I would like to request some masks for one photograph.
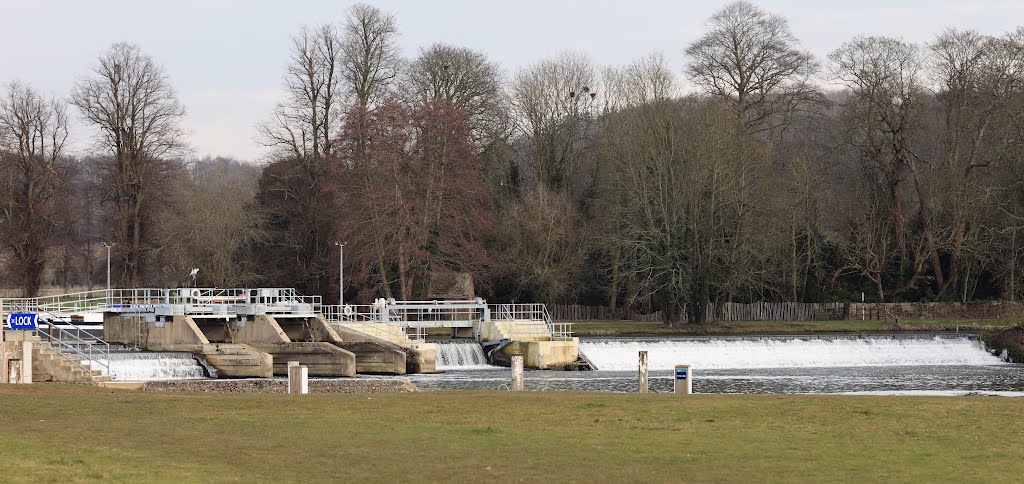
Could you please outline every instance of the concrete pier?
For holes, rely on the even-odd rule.
[[[108,314],[104,315],[104,341],[136,346],[143,350],[151,351],[190,352],[201,356],[212,366],[217,369],[218,376],[222,378],[249,377],[271,377],[273,373],[273,359],[270,354],[260,351],[248,345],[225,342],[211,342],[192,317],[181,315],[176,315],[164,321],[147,322],[141,317],[129,317]],[[211,334],[218,338],[228,334],[227,330],[220,331],[211,329]],[[213,329],[213,325],[203,324]]]
[[[501,352],[507,356],[518,354],[523,355],[525,368],[563,370],[573,365],[579,360],[579,339],[574,337],[562,340],[552,340],[545,322],[538,320],[495,321],[486,320],[480,322],[476,328],[481,342],[507,340],[511,341],[501,348]]]
[[[386,371],[370,371],[376,373],[404,374],[409,373],[436,373],[436,344],[410,341],[401,335],[395,333],[395,327],[382,328],[383,324],[379,323],[360,324],[328,323],[331,328],[347,343],[368,343],[376,345],[391,354],[391,363],[396,366]],[[380,365],[383,354],[373,357],[368,356],[367,365]],[[354,352],[365,350],[365,347],[354,345],[352,346],[342,346]],[[396,351],[405,354],[404,358],[397,358]],[[399,370],[399,364],[404,365],[404,369]]]
[[[355,376],[357,370],[356,355],[351,352],[330,343],[288,342],[289,343],[266,344],[250,344],[254,349],[270,354],[273,358],[273,375],[287,375],[287,368],[285,362],[293,359],[308,367],[309,374],[313,376]]]

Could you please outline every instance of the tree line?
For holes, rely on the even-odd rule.
[[[1020,294],[1023,216],[1024,28],[999,36],[951,27],[923,45],[885,36],[855,36],[821,60],[802,48],[784,17],[739,0],[714,13],[701,37],[680,49],[694,93],[683,94],[666,55],[655,51],[623,66],[597,66],[585,52],[565,51],[510,73],[473,48],[437,43],[405,59],[396,46],[400,33],[397,15],[360,3],[338,21],[303,28],[293,36],[283,85],[287,95],[257,128],[270,157],[261,166],[220,158],[196,159],[179,124],[185,111],[164,69],[135,45],[116,44],[76,83],[68,99],[53,99],[22,83],[9,83],[0,102],[0,212],[6,271],[28,296],[44,285],[100,285],[105,242],[112,245],[113,286],[188,285],[188,268],[199,267],[198,284],[212,286],[276,285],[336,299],[340,243],[345,242],[345,300],[365,303],[376,297],[420,299],[463,293],[468,282],[489,301],[539,301],[663,311],[669,321],[702,324],[711,303],[766,301],[821,302],[860,300],[907,301],[1018,299]],[[72,155],[66,146],[69,115],[82,116],[95,130],[88,153]]]

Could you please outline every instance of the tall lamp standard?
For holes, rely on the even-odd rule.
[[[344,305],[343,288],[343,257],[344,247],[348,242],[335,241],[335,245],[339,247],[339,312]]]
[[[107,263],[106,286],[106,290],[107,302],[109,306],[111,284],[111,248],[117,244],[115,243],[109,243],[103,240],[102,244],[107,250]]]

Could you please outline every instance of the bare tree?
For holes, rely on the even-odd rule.
[[[146,223],[158,201],[153,195],[165,178],[184,166],[174,158],[187,151],[183,131],[179,123],[185,112],[165,70],[133,44],[117,43],[101,56],[90,74],[77,82],[72,93],[72,102],[98,131],[95,143],[111,157],[100,167],[106,180],[105,199],[113,205],[111,240],[117,244],[116,252],[120,255],[122,282],[129,286],[137,285],[145,262],[146,248],[150,235],[146,229]]]
[[[206,158],[195,162],[188,175],[179,179],[181,203],[173,209],[160,211],[157,216],[161,250],[161,266],[168,270],[167,282],[173,284],[182,282],[180,277],[193,267],[201,267],[200,277],[202,281],[215,287],[237,287],[254,282],[256,278],[251,264],[241,258],[244,250],[262,237],[261,223],[262,212],[253,208],[260,171],[260,167],[228,158]]]
[[[15,82],[9,85],[5,96],[0,99],[0,188],[0,210],[3,216],[4,243],[13,253],[14,266],[9,271],[20,281],[24,296],[32,297],[38,294],[54,233],[66,223],[60,199],[69,175],[71,163],[61,156],[68,135],[66,105],[63,101],[48,98],[26,85]]]
[[[818,96],[809,79],[819,66],[810,52],[801,50],[784,17],[766,12],[748,1],[740,0],[729,4],[713,15],[707,23],[710,30],[686,48],[685,53],[690,58],[686,70],[692,81],[707,93],[725,101],[731,106],[742,126],[749,132],[764,132],[785,129],[803,106]]]
[[[994,211],[995,192],[987,188],[997,184],[994,170],[1000,164],[1008,162],[1007,152],[1014,150],[1006,141],[1017,138],[1011,119],[1020,118],[1019,107],[1013,101],[1019,97],[1024,79],[1024,45],[1017,33],[1001,37],[986,36],[970,30],[947,29],[930,44],[931,72],[937,84],[938,117],[943,129],[934,130],[937,138],[935,159],[942,161],[928,164],[931,204],[937,222],[935,252],[930,255],[935,273],[935,288],[938,298],[954,291],[963,300],[967,299],[968,281],[979,272],[992,253],[990,241],[996,226],[984,220]]]
[[[276,108],[272,119],[259,126],[262,142],[275,149],[273,161],[263,170],[257,198],[267,235],[256,250],[265,276],[309,292],[321,292],[328,283],[330,262],[327,258],[335,225],[336,213],[330,207],[331,197],[325,193],[334,151],[332,141],[340,128],[347,94],[343,64],[344,47],[339,32],[330,24],[314,28],[304,28],[292,38],[291,57],[284,76],[287,98]]]
[[[638,58],[628,65],[621,67],[607,67],[602,74],[603,85],[605,92],[603,97],[609,110],[615,110],[635,107],[662,102],[678,95],[676,81],[674,76],[663,53],[659,52],[654,52],[646,56]]]
[[[351,259],[358,267],[351,279],[353,286],[360,287],[363,300],[369,294],[395,294],[404,299],[427,297],[446,277],[459,273],[479,273],[486,260],[482,237],[491,221],[490,198],[485,186],[476,149],[472,142],[465,112],[439,101],[414,108],[388,101],[373,110],[357,109],[351,114],[339,139],[339,156],[346,156],[344,162],[336,164],[339,174],[334,180],[341,185],[335,190],[342,205],[350,210],[340,219],[340,237],[362,248]],[[359,149],[359,141],[373,138],[366,150]]]
[[[381,10],[371,5],[360,3],[349,8],[342,30],[341,43],[341,71],[346,85],[355,102],[365,107],[382,100],[390,84],[397,77],[401,59],[396,40],[399,32],[395,15]]]
[[[330,24],[313,29],[304,27],[292,40],[291,57],[285,73],[285,84],[287,99],[276,107],[272,119],[259,125],[260,141],[266,145],[277,150],[279,156],[300,160],[315,167],[331,153],[331,139],[336,133],[344,99],[339,87],[341,79],[340,64],[342,47],[340,38],[336,29]]]
[[[527,149],[521,153],[522,163],[529,178],[536,184],[543,183],[557,191],[568,189],[572,194],[588,183],[580,178],[581,151],[586,144],[586,137],[595,114],[597,92],[595,67],[589,57],[579,52],[567,51],[518,72],[513,80],[511,91],[512,114],[517,133],[525,141]]]
[[[834,71],[834,78],[850,90],[850,95],[843,106],[845,141],[863,162],[865,176],[882,176],[889,195],[889,207],[893,234],[898,252],[904,262],[909,259],[911,246],[908,241],[906,196],[904,185],[908,177],[918,195],[922,195],[922,179],[917,172],[918,160],[913,143],[920,127],[924,92],[922,82],[923,59],[917,46],[898,39],[883,37],[857,37],[830,54]],[[922,213],[923,223],[928,224],[931,218],[927,213]],[[922,203],[920,207],[927,210],[927,204]]]
[[[403,97],[410,97],[412,102],[423,106],[438,101],[468,113],[471,128],[479,146],[502,135],[504,126],[502,122],[504,108],[502,100],[502,79],[500,67],[488,59],[484,53],[464,47],[438,43],[426,49],[421,49],[419,56],[411,62],[404,72],[402,83]]]
[[[587,255],[587,238],[583,220],[566,194],[553,191],[542,185],[529,193],[508,210],[498,230],[494,249],[499,260],[502,271],[514,284],[515,292],[512,297],[543,301],[553,303],[569,299],[581,290],[579,281]]]
[[[650,304],[664,310],[669,322],[676,323],[683,317],[694,324],[704,324],[707,304],[762,293],[764,276],[760,235],[765,232],[761,193],[766,154],[751,137],[734,124],[731,114],[715,105],[694,100],[661,102],[623,111],[607,121],[607,135],[601,137],[603,163],[608,165],[599,188],[611,210],[602,210],[611,220],[605,224],[610,242],[620,247],[624,277],[634,281],[629,299],[634,304]]]

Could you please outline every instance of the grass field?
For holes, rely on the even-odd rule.
[[[975,332],[987,329],[1007,327],[1019,323],[1019,320],[911,320],[901,321],[899,329],[885,321],[869,320],[839,320],[837,321],[769,321],[719,322],[703,326],[692,326],[670,327],[660,323],[648,323],[624,321],[598,321],[574,323],[572,327],[574,334],[578,336],[643,335],[708,335],[753,334],[820,333],[866,333],[932,331],[950,331]]]
[[[985,397],[935,397],[668,395],[494,392],[328,395],[159,394],[52,384],[0,387],[0,452],[4,481],[268,481],[427,482],[435,481],[650,482],[681,481],[1018,481],[1024,473],[1024,425],[1020,419],[1024,399]]]

